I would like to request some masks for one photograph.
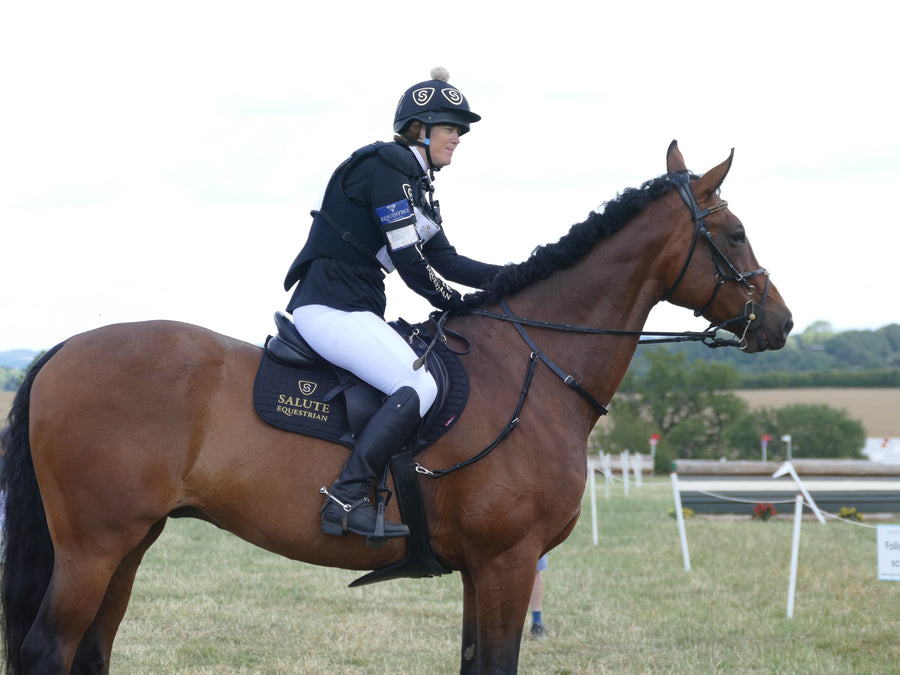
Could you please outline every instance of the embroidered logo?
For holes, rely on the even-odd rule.
[[[427,104],[431,99],[435,90],[433,87],[425,87],[414,90],[410,96],[416,105],[423,106]]]
[[[397,221],[410,217],[412,214],[408,201],[404,199],[397,202],[376,208],[376,214],[383,226],[387,226]]]
[[[317,389],[317,383],[313,381],[299,380],[297,383],[300,394],[278,394],[275,403],[274,411],[288,417],[301,417],[309,420],[327,423],[331,412],[330,403],[310,398]]]
[[[464,101],[464,97],[459,90],[452,88],[446,88],[441,90],[441,93],[447,101],[454,105],[461,105]]]

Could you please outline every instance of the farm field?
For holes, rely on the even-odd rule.
[[[861,421],[866,431],[867,438],[900,438],[900,388],[794,388],[796,389],[740,390],[735,393],[754,408],[760,407],[779,408],[798,403],[815,404],[824,404],[837,409],[845,409],[852,417]]]
[[[6,426],[6,418],[13,401],[16,392],[2,391],[0,394],[0,426]]]

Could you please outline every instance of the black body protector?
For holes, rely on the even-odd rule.
[[[312,212],[313,221],[307,242],[292,264],[285,279],[285,291],[300,281],[288,305],[288,311],[307,304],[321,304],[347,311],[372,311],[383,318],[386,305],[384,275],[396,269],[407,285],[437,308],[449,309],[461,302],[460,294],[444,282],[435,271],[448,280],[477,288],[493,277],[499,268],[461,256],[449,242],[442,228],[438,202],[434,200],[432,183],[411,149],[397,143],[375,142],[356,151],[336,169],[327,186],[321,209]]]

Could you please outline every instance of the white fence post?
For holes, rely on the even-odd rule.
[[[796,495],[794,525],[791,564],[787,608],[787,618],[791,619],[793,617],[799,549],[803,504],[803,494]]]
[[[677,473],[672,472],[671,476],[675,506],[675,513],[680,537],[685,570],[689,572],[691,570],[689,554],[684,523],[683,511],[678,483]]]
[[[595,473],[597,460],[593,460],[589,458],[588,463],[590,493],[592,524],[593,545],[598,545],[598,521],[595,487]]]
[[[610,487],[612,480],[611,456],[607,454],[603,454],[601,459],[602,463],[602,468],[605,479],[605,496],[608,501],[610,495]]]

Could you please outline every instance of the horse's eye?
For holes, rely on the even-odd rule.
[[[735,245],[744,244],[746,241],[746,233],[742,230],[733,233],[728,236],[730,242]]]

